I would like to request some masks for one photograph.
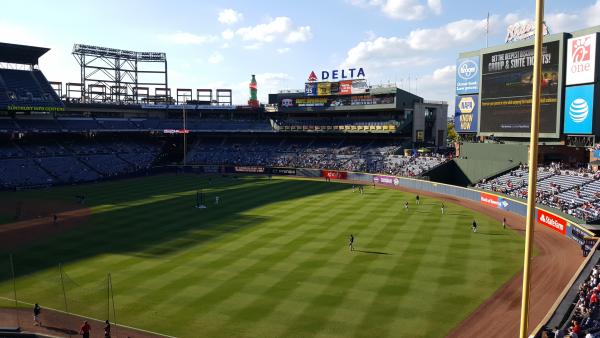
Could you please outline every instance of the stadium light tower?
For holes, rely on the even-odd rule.
[[[538,144],[541,83],[542,50],[543,30],[544,0],[536,0],[535,19],[534,56],[533,85],[531,115],[531,123],[529,153],[529,168],[528,187],[526,228],[524,257],[523,278],[520,329],[520,338],[526,338],[528,333],[530,289],[531,256],[534,236],[536,195]]]

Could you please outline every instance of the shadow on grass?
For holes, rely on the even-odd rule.
[[[362,253],[368,254],[385,255],[393,255],[390,253],[377,251],[361,250],[356,249],[352,251]]]
[[[494,232],[489,232],[479,231],[474,234],[479,234],[489,236],[505,236],[508,234],[504,233]]]
[[[316,195],[325,194],[345,189],[345,184],[288,180],[275,180],[270,181],[254,178],[240,178],[233,180],[213,180],[212,187],[225,189],[217,193],[221,199],[221,204],[217,207],[211,204],[215,195],[206,194],[209,208],[201,210],[194,208],[196,196],[174,196],[168,200],[156,201],[114,210],[109,210],[93,215],[86,223],[64,233],[41,239],[13,251],[15,271],[17,277],[65,264],[105,254],[123,254],[154,258],[182,251],[190,247],[216,240],[225,235],[235,233],[263,223],[267,218],[247,214],[247,211],[275,202],[284,202]],[[107,189],[119,199],[122,205],[126,200],[124,191],[130,188],[127,180],[116,183],[111,182]],[[8,260],[8,252],[0,248],[0,282],[11,279]],[[146,196],[156,195],[153,186],[159,183],[163,185],[170,177],[160,177],[160,182],[154,177],[149,177],[144,184]],[[174,177],[175,184],[171,187],[174,193],[187,188],[181,185],[181,177]],[[136,188],[131,199],[139,199],[139,192]]]

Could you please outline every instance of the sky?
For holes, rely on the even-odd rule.
[[[232,88],[234,103],[243,104],[249,99],[248,84],[252,74],[256,74],[259,100],[265,102],[269,93],[284,89],[303,89],[309,72],[362,67],[370,84],[396,83],[399,87],[430,100],[444,100],[450,103],[449,115],[453,113],[455,66],[458,53],[486,47],[486,16],[490,15],[488,40],[490,46],[503,44],[507,26],[515,22],[533,19],[535,0],[510,0],[494,1],[468,0],[393,0],[213,1],[198,0],[144,1],[133,0],[73,1],[20,1],[3,2],[0,14],[0,42],[27,44],[51,48],[40,60],[40,68],[50,81],[80,82],[79,67],[71,52],[76,43],[131,50],[165,52],[168,60],[169,86],[175,94],[175,88]],[[546,0],[545,19],[551,33],[567,32],[600,24],[600,0]]]

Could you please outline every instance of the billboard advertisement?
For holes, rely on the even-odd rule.
[[[594,96],[594,84],[590,85],[577,86],[571,87],[567,87],[565,93],[564,122],[564,133],[569,134],[592,134],[592,128]]]
[[[455,111],[454,124],[456,132],[477,132],[477,124],[479,111],[478,106],[478,95],[466,95],[464,96],[457,96],[455,102]]]
[[[597,33],[569,39],[567,43],[567,56],[566,79],[566,85],[573,85],[578,84],[591,83],[595,81],[596,49]]]
[[[363,94],[368,92],[368,86],[366,80],[353,80],[352,83],[352,94]]]
[[[327,96],[331,95],[331,82],[321,82],[317,84],[317,95],[320,96]]]
[[[317,83],[305,83],[305,95],[308,96],[317,96]]]
[[[479,93],[480,62],[479,57],[461,58],[457,60],[456,73],[456,95],[467,94]]]
[[[566,235],[567,224],[566,220],[560,217],[556,216],[541,209],[538,209],[537,216],[537,222],[558,232],[564,235]]]
[[[530,130],[530,121],[533,69],[533,45],[514,49],[484,54],[482,58],[481,102],[479,109],[479,131],[483,133],[517,133],[528,134]],[[559,58],[560,54],[559,41],[543,43],[542,60],[542,79],[540,123],[540,133],[557,133],[557,122],[559,83]]]
[[[352,94],[352,83],[353,81],[349,80],[351,81],[340,81],[339,84],[339,90],[338,95],[348,95]]]
[[[313,97],[291,98],[282,98],[280,102],[280,108],[285,109],[285,108],[306,107],[325,107],[348,106],[394,104],[395,102],[395,96],[393,95],[379,95],[375,96],[367,95],[351,95],[331,97]]]

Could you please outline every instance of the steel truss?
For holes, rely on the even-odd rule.
[[[159,52],[138,52],[102,47],[79,44],[74,44],[72,54],[80,65],[81,87],[81,98],[82,102],[140,103],[142,98],[148,99],[149,88],[153,87],[156,93],[164,93],[164,97],[155,98],[156,101],[172,101],[168,87],[168,78],[166,54]]]

